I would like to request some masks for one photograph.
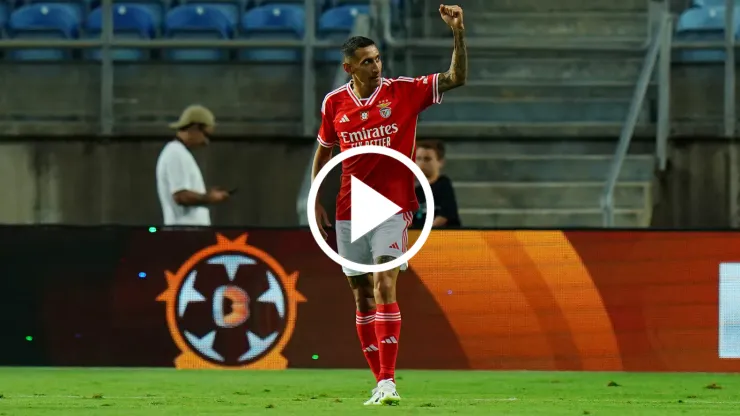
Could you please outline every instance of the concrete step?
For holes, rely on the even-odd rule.
[[[553,12],[576,11],[584,12],[589,11],[602,12],[613,11],[617,12],[634,11],[645,11],[647,7],[646,0],[622,0],[618,1],[608,0],[592,0],[588,1],[578,0],[554,0],[550,1],[536,0],[460,0],[455,4],[459,4],[467,12],[466,17],[474,13],[486,11],[501,12]],[[436,4],[428,1],[427,7],[436,10]],[[419,6],[422,6],[424,2],[419,1]]]
[[[600,208],[600,198],[604,188],[604,182],[537,182],[533,183],[521,182],[459,182],[455,181],[454,186],[459,208],[496,209],[554,209]],[[616,208],[646,209],[649,205],[650,191],[650,184],[645,182],[624,182],[618,184],[614,192]]]
[[[623,81],[635,83],[642,68],[644,58],[640,57],[609,56],[597,57],[588,56],[567,58],[549,58],[499,57],[482,54],[477,58],[472,52],[469,57],[469,78],[471,82],[479,80],[512,81],[527,81],[536,80],[540,82],[548,80],[552,82],[561,82],[575,80],[582,82],[595,82],[599,81],[608,82]],[[449,68],[450,62],[450,53],[446,53],[434,56],[413,56],[413,71],[419,74],[439,72]]]
[[[503,140],[489,139],[473,141],[446,141],[446,152],[448,157],[458,154],[500,155],[505,154],[543,155],[551,156],[566,155],[598,155],[613,156],[618,143],[617,137],[606,140],[564,140],[552,138],[553,139],[527,140]],[[655,152],[655,140],[640,140],[634,139],[628,151],[631,154],[637,154],[648,156]]]
[[[478,139],[482,137],[529,138],[537,139],[546,138],[557,140],[564,138],[595,139],[612,139],[619,136],[623,125],[623,121],[594,122],[595,121],[543,122],[536,123],[528,122],[496,122],[486,121],[482,122],[460,121],[422,121],[418,126],[417,132],[420,137],[444,139],[448,141],[453,141],[459,139]],[[644,123],[636,125],[635,137],[654,137],[656,129],[654,124]],[[712,125],[707,125],[702,134],[721,134],[720,129]]]
[[[584,98],[578,99],[557,97],[533,99],[514,99],[490,97],[472,98],[449,98],[441,105],[431,106],[419,116],[421,121],[461,121],[484,122],[528,122],[533,123],[542,122],[601,121],[623,122],[627,117],[630,103],[629,99],[593,98]],[[649,121],[649,113],[643,110],[640,121]]]
[[[461,209],[459,212],[463,226],[468,227],[523,228],[537,228],[556,229],[574,227],[602,227],[602,213],[600,209]],[[646,214],[643,210],[631,209],[616,209],[614,217],[616,227],[628,228],[641,228],[647,226]]]
[[[528,182],[600,182],[606,180],[612,156],[602,155],[585,156],[581,155],[573,156],[525,155],[460,155],[456,154],[447,156],[445,164],[445,172],[456,181],[468,182],[479,181]],[[624,162],[619,181],[649,181],[653,178],[654,166],[654,160],[653,156],[632,155],[627,157]]]
[[[598,37],[615,40],[615,38],[646,39],[647,34],[647,26],[648,18],[646,12],[556,12],[552,13],[532,12],[519,13],[515,12],[503,12],[497,11],[478,11],[466,14],[466,27],[467,35],[471,37],[538,37],[542,36],[571,37]],[[412,19],[411,23],[412,35],[437,37],[449,36],[449,30],[439,18],[430,16],[430,21],[425,22],[423,17]],[[427,24],[426,33],[423,27]]]
[[[594,98],[631,99],[637,83],[629,81],[605,81],[601,80],[589,81],[574,80],[566,81],[544,80],[515,80],[511,81],[489,80],[479,80],[469,81],[465,86],[445,93],[445,98],[480,98],[489,97],[517,99],[551,98],[566,97],[579,99],[584,98]],[[655,84],[652,84],[647,96],[655,96]]]

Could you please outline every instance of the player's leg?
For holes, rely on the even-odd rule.
[[[343,271],[347,277],[356,305],[356,330],[361,343],[362,350],[377,383],[380,371],[379,347],[376,339],[375,322],[376,307],[372,280],[372,276],[365,273],[348,269],[343,267]],[[337,221],[337,240],[338,252],[342,257],[361,264],[369,264],[371,260],[369,241],[365,238],[358,239],[355,243],[351,243],[351,229],[349,221]]]
[[[381,401],[385,404],[396,404],[401,399],[395,388],[395,370],[400,339],[401,321],[401,314],[397,300],[396,285],[400,269],[405,269],[405,265],[400,268],[395,268],[382,272],[374,273],[373,280],[376,305],[376,336],[380,344],[380,378],[379,389],[381,393]],[[407,248],[408,237],[407,230],[413,219],[410,213],[403,213],[395,216],[379,226],[371,235],[371,246],[373,251],[374,263],[379,264],[387,263],[403,255]]]
[[[395,377],[395,370],[400,338],[401,316],[396,297],[396,283],[400,268],[395,268],[387,271],[374,273],[374,293],[377,306],[376,313],[376,337],[379,341],[380,369],[377,400],[380,404],[391,405],[398,404],[401,398],[396,390]],[[381,255],[375,258],[376,264],[386,263],[397,258],[389,255]]]
[[[355,276],[347,276],[356,302],[356,327],[357,331],[365,357],[375,378],[376,382],[380,382],[380,350],[376,335],[375,323],[376,305],[374,297],[373,277],[372,273]],[[363,403],[366,405],[381,405],[381,395],[377,386],[371,391],[371,397]]]
[[[362,349],[369,366],[377,382],[380,374],[380,363],[378,342],[377,342],[375,325],[376,319],[376,305],[373,292],[372,275],[364,274],[353,276],[347,276],[356,304],[356,327],[358,336],[360,340]]]

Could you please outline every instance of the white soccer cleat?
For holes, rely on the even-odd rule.
[[[380,404],[390,406],[399,404],[401,399],[400,395],[397,393],[395,384],[392,380],[389,379],[385,380],[381,380],[378,385],[377,390],[378,390],[379,400]]]
[[[383,405],[380,401],[380,395],[379,388],[377,387],[372,389],[372,397],[365,402],[364,401],[364,405],[368,406],[375,405]]]

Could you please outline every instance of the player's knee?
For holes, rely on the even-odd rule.
[[[363,312],[369,312],[375,308],[375,301],[371,275],[362,275],[358,276],[354,276],[348,277],[348,280],[353,293],[356,305],[358,311]]]
[[[369,298],[363,295],[355,298],[356,307],[359,312],[364,313],[368,313],[376,308],[376,303],[374,298],[372,297]]]
[[[395,275],[392,271],[388,272],[379,273],[376,278],[374,284],[374,290],[376,298],[379,298],[385,301],[394,296],[395,292]]]

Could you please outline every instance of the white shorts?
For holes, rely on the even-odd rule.
[[[341,257],[360,264],[373,265],[375,259],[381,256],[389,256],[398,258],[407,251],[408,239],[408,229],[413,220],[413,213],[405,212],[393,216],[351,244],[351,221],[345,220],[336,222],[338,253]],[[358,276],[366,273],[353,270],[342,267],[346,276]],[[402,271],[407,269],[408,262],[401,266]]]

